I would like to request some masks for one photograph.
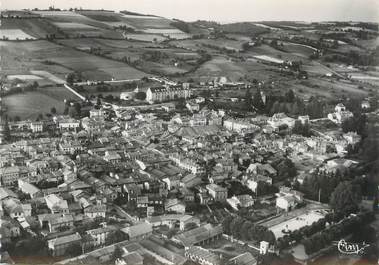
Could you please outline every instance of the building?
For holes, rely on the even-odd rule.
[[[101,227],[96,229],[88,230],[85,232],[93,238],[93,245],[97,247],[97,246],[101,246],[106,244],[106,240],[109,234],[112,232],[117,230],[117,228],[113,226],[104,226],[106,227]]]
[[[153,230],[152,231],[152,226],[150,223],[146,222],[142,222],[142,223],[137,224],[127,227],[121,229],[121,231],[128,235],[130,241],[131,240],[138,240],[143,239],[151,235]]]
[[[125,254],[120,258],[115,261],[115,265],[143,265],[143,262],[144,258],[136,251],[132,251],[134,252],[129,252]]]
[[[81,235],[80,237],[79,233],[75,233],[75,234],[59,237],[49,240],[48,241],[48,248],[51,253],[52,256],[62,256],[66,255],[66,252],[69,246],[76,244],[80,245],[81,239]]]
[[[97,109],[98,108],[94,108],[89,111],[90,117],[91,118],[104,118],[106,114],[106,111],[105,110],[101,108]]]
[[[27,182],[21,179],[18,179],[18,186],[20,190],[24,193],[29,195],[32,199],[37,197],[42,194],[41,190],[39,189],[35,186],[34,185]]]
[[[333,113],[329,113],[327,116],[330,120],[337,124],[340,124],[346,120],[352,117],[353,117],[353,113],[347,110],[345,106],[341,103],[340,103],[335,106],[335,112]]]
[[[227,189],[220,186],[216,184],[208,184],[206,187],[209,193],[215,201],[225,201],[227,198]]]
[[[80,121],[72,118],[68,116],[57,116],[59,117],[54,117],[54,121],[59,129],[62,130],[70,131],[73,130],[77,130],[80,126]]]
[[[220,225],[214,226],[210,224],[206,224],[199,227],[184,232],[173,237],[172,240],[177,243],[185,247],[189,247],[195,245],[199,245],[213,241],[218,239],[222,236],[223,232],[223,230],[222,225]]]
[[[102,217],[105,218],[106,214],[106,205],[101,204],[99,205],[91,205],[85,208],[84,209],[84,215],[94,219],[94,218],[98,218]]]
[[[179,87],[156,87],[154,88],[149,88],[146,92],[146,101],[150,102],[150,103],[167,101],[174,100],[181,98],[186,99],[190,97],[191,97],[191,90],[187,88]]]
[[[185,212],[185,208],[186,208],[185,204],[180,201],[179,200],[175,198],[176,199],[168,199],[165,203],[165,210],[169,212],[172,212],[184,214]]]
[[[215,254],[208,250],[198,246],[192,246],[190,247],[185,249],[185,257],[201,265],[217,265],[221,264],[221,260],[219,256]]]
[[[43,132],[44,124],[43,122],[31,122],[30,124],[30,128],[34,134],[35,133]]]
[[[51,213],[60,213],[67,214],[69,211],[68,204],[66,200],[64,200],[56,195],[57,194],[52,194],[45,196],[45,201],[48,208],[50,209]]]
[[[274,130],[279,130],[284,127],[293,128],[295,124],[295,119],[289,117],[283,113],[276,113],[270,118],[267,121],[270,126],[274,128]]]
[[[4,186],[11,186],[15,185],[20,178],[26,177],[29,175],[29,171],[26,167],[18,166],[10,166],[12,167],[8,167],[0,168],[0,174],[1,184]]]
[[[228,119],[224,121],[223,125],[226,129],[237,132],[237,133],[248,132],[259,130],[259,127],[253,124],[249,121],[244,119],[238,120],[232,119]]]

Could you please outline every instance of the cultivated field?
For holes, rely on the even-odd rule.
[[[111,80],[112,78],[119,79],[129,79],[140,78],[147,75],[146,74],[126,64],[78,51],[71,48],[44,41],[35,41],[33,42],[11,43],[0,42],[0,46],[3,57],[8,59],[3,65],[3,69],[4,73],[13,74],[24,74],[34,70],[45,71],[56,76],[60,79],[64,79],[66,74],[74,71],[81,72],[85,80]],[[46,63],[47,59],[49,63]]]
[[[0,29],[0,37],[1,39],[12,40],[30,40],[35,39],[34,37],[30,35],[19,29]]]

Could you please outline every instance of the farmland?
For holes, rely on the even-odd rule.
[[[20,74],[20,69],[24,73],[35,70],[40,70],[45,71],[64,79],[66,74],[75,71],[82,73],[83,78],[91,80],[109,80],[113,78],[117,79],[140,78],[146,75],[146,74],[127,65],[127,64],[100,57],[75,50],[71,48],[44,41],[36,41],[34,42],[9,44],[4,42],[0,43],[3,57],[9,58],[3,66],[3,71],[8,74],[16,74],[15,71],[17,68],[17,74]],[[48,62],[45,58],[49,58]]]
[[[35,38],[28,34],[27,34],[23,31],[19,29],[1,29],[0,32],[0,37],[1,39],[14,40],[30,40]]]

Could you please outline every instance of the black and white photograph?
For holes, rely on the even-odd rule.
[[[0,265],[341,265],[379,265],[379,0],[0,0]]]

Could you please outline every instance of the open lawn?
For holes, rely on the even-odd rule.
[[[49,90],[47,91],[40,90],[18,94],[10,95],[3,98],[3,102],[5,105],[7,110],[6,114],[12,118],[18,116],[22,119],[28,119],[35,120],[39,114],[43,114],[50,113],[51,108],[54,107],[56,108],[58,113],[62,113],[66,104],[62,101],[66,98],[76,98],[73,94],[65,92],[63,88],[49,88]]]

